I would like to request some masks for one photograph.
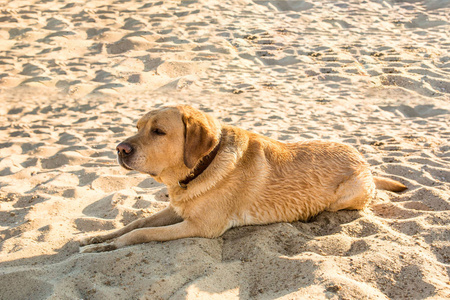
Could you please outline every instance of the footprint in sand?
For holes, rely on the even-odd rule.
[[[30,63],[26,63],[28,64],[23,65],[23,69],[21,73],[19,74],[30,76],[38,76],[43,74],[47,71],[44,68],[37,65]]]
[[[60,136],[59,140],[56,142],[57,144],[66,145],[76,145],[80,144],[81,140],[81,138],[80,138],[75,135],[68,133],[62,133]]]
[[[22,28],[24,29],[17,28],[13,28],[8,31],[9,35],[9,39],[13,39],[17,37],[21,37],[22,36],[28,32],[34,30],[31,28]]]
[[[108,83],[114,80],[115,78],[115,77],[112,73],[101,70],[100,70],[96,72],[96,77],[91,81],[106,83]]]
[[[124,38],[114,43],[110,44],[107,45],[107,52],[110,54],[121,54],[127,52],[131,50],[147,50],[153,47],[153,44],[148,40],[142,37],[127,37],[129,38]]]
[[[51,17],[53,18],[48,19],[46,26],[43,28],[46,29],[56,31],[60,31],[68,28],[69,27],[68,23],[63,20],[57,19],[59,18],[55,18]]]
[[[125,23],[123,27],[121,28],[124,29],[134,31],[146,29],[147,27],[147,25],[143,22],[134,18],[127,18],[126,20],[125,18]]]

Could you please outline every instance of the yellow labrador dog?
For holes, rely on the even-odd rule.
[[[190,237],[218,237],[230,228],[236,226],[307,220],[325,210],[334,211],[345,209],[363,209],[374,195],[376,188],[402,192],[406,188],[403,184],[390,179],[372,176],[369,166],[360,153],[353,147],[342,143],[313,140],[307,140],[295,143],[284,143],[232,126],[224,125],[214,118],[189,106],[174,106],[151,111],[142,117],[137,124],[138,133],[117,145],[118,161],[122,167],[151,175],[157,181],[167,185],[170,198],[169,206],[152,216],[134,221],[121,229],[102,235],[84,237],[80,239],[80,245],[98,244],[83,248],[83,252],[114,250],[125,246],[152,241],[164,241]]]

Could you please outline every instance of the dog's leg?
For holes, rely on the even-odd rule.
[[[137,229],[130,232],[118,238],[114,241],[110,243],[104,243],[102,244],[89,246],[82,250],[83,253],[94,252],[109,251],[124,247],[125,246],[149,242],[152,241],[166,241],[191,237],[209,237],[203,231],[199,229],[201,228],[190,221],[186,220],[185,221],[175,224],[167,226]]]
[[[174,210],[170,206],[146,218],[136,220],[132,222],[126,226],[120,229],[106,234],[90,236],[84,236],[78,240],[81,246],[92,244],[101,243],[106,241],[123,235],[129,232],[138,228],[149,227],[156,227],[169,225],[181,222],[183,220],[180,216],[176,214]]]
[[[340,184],[335,193],[337,197],[337,201],[333,203],[326,209],[329,211],[336,211],[344,209],[354,210],[358,210],[363,209],[373,197],[375,190],[375,185],[373,181],[372,176],[369,170],[354,175],[344,182]]]

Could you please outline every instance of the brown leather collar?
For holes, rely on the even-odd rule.
[[[211,152],[207,155],[202,158],[200,162],[194,169],[185,179],[178,182],[178,185],[183,189],[187,189],[187,185],[192,181],[195,179],[205,171],[210,165],[216,156],[220,147],[221,143],[221,139],[220,138],[219,142]]]

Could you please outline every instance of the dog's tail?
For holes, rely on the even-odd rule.
[[[406,186],[399,182],[388,178],[374,176],[374,181],[377,189],[387,190],[395,192],[400,192],[406,190],[407,188]]]

